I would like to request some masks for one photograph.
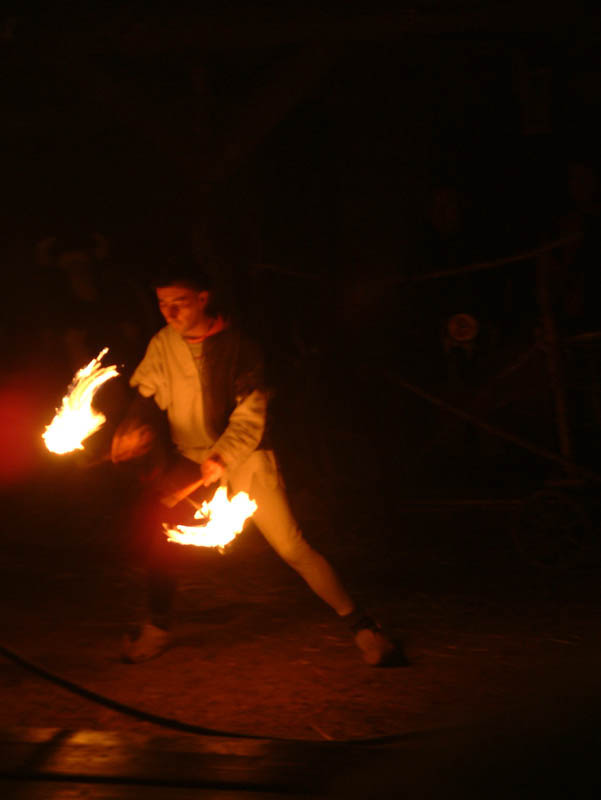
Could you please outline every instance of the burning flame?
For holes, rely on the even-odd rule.
[[[209,547],[216,547],[221,550],[241,532],[245,522],[258,509],[255,501],[251,500],[245,492],[240,492],[228,501],[226,486],[220,486],[210,502],[205,501],[194,515],[195,519],[205,520],[200,524],[192,526],[178,525],[172,528],[166,523],[162,524],[169,541],[181,544]]]
[[[82,442],[99,429],[106,420],[105,416],[91,407],[94,396],[102,384],[120,374],[115,366],[101,367],[100,362],[109,349],[105,347],[89,364],[78,371],[74,377],[62,402],[62,406],[57,411],[55,416],[42,435],[48,450],[59,455],[83,448]]]

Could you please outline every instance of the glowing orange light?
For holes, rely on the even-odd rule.
[[[61,454],[84,448],[82,442],[102,427],[106,419],[102,413],[92,408],[92,401],[99,388],[107,381],[119,375],[115,364],[104,368],[99,364],[108,351],[105,347],[90,363],[77,372],[53,420],[46,428],[42,436],[49,451]]]
[[[241,492],[228,499],[226,486],[220,486],[210,502],[205,501],[195,514],[195,519],[204,520],[201,524],[192,526],[178,525],[172,528],[166,523],[162,524],[169,541],[182,544],[206,547],[216,547],[221,550],[241,532],[246,521],[257,509],[257,503],[250,499],[246,493]]]

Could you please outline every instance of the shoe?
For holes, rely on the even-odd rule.
[[[357,647],[361,650],[364,662],[372,666],[385,666],[397,661],[398,653],[397,648],[393,641],[388,638],[377,623],[373,623],[366,627],[362,627],[355,633],[354,638]]]
[[[162,654],[170,645],[172,638],[170,632],[156,626],[151,623],[145,623],[136,637],[127,637],[124,642],[122,652],[122,660],[128,663],[138,663],[150,660]]]

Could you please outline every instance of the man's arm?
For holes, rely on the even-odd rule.
[[[134,390],[134,398],[113,437],[111,449],[111,458],[114,463],[144,456],[152,449],[165,424],[163,410],[168,401],[162,361],[162,350],[156,336],[150,340],[144,357],[135,370],[130,380],[130,385]]]
[[[159,411],[153,397],[144,397],[137,392],[124,418],[118,426],[114,433],[111,445],[111,458],[114,463],[126,461],[143,456],[151,450],[156,440],[159,426],[162,422]]]
[[[222,466],[221,474],[226,468],[231,469],[244,461],[259,446],[265,430],[267,407],[267,394],[263,391],[256,389],[239,402],[229,418],[228,425],[213,447],[209,460],[213,460]],[[212,469],[215,473],[220,470]]]

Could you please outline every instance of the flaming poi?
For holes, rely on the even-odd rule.
[[[76,373],[59,410],[57,409],[55,416],[42,435],[48,450],[57,454],[62,454],[83,449],[83,441],[102,427],[106,420],[102,413],[92,408],[92,402],[97,391],[105,382],[119,375],[116,365],[102,367],[100,362],[109,350],[105,347],[92,361]]]
[[[217,547],[220,551],[228,544],[241,532],[246,521],[257,510],[257,504],[244,492],[240,492],[228,499],[226,486],[220,486],[211,501],[202,503],[201,508],[196,511],[194,518],[202,521],[197,525],[176,525],[172,528],[166,523],[162,524],[169,541],[181,544],[205,547]]]

